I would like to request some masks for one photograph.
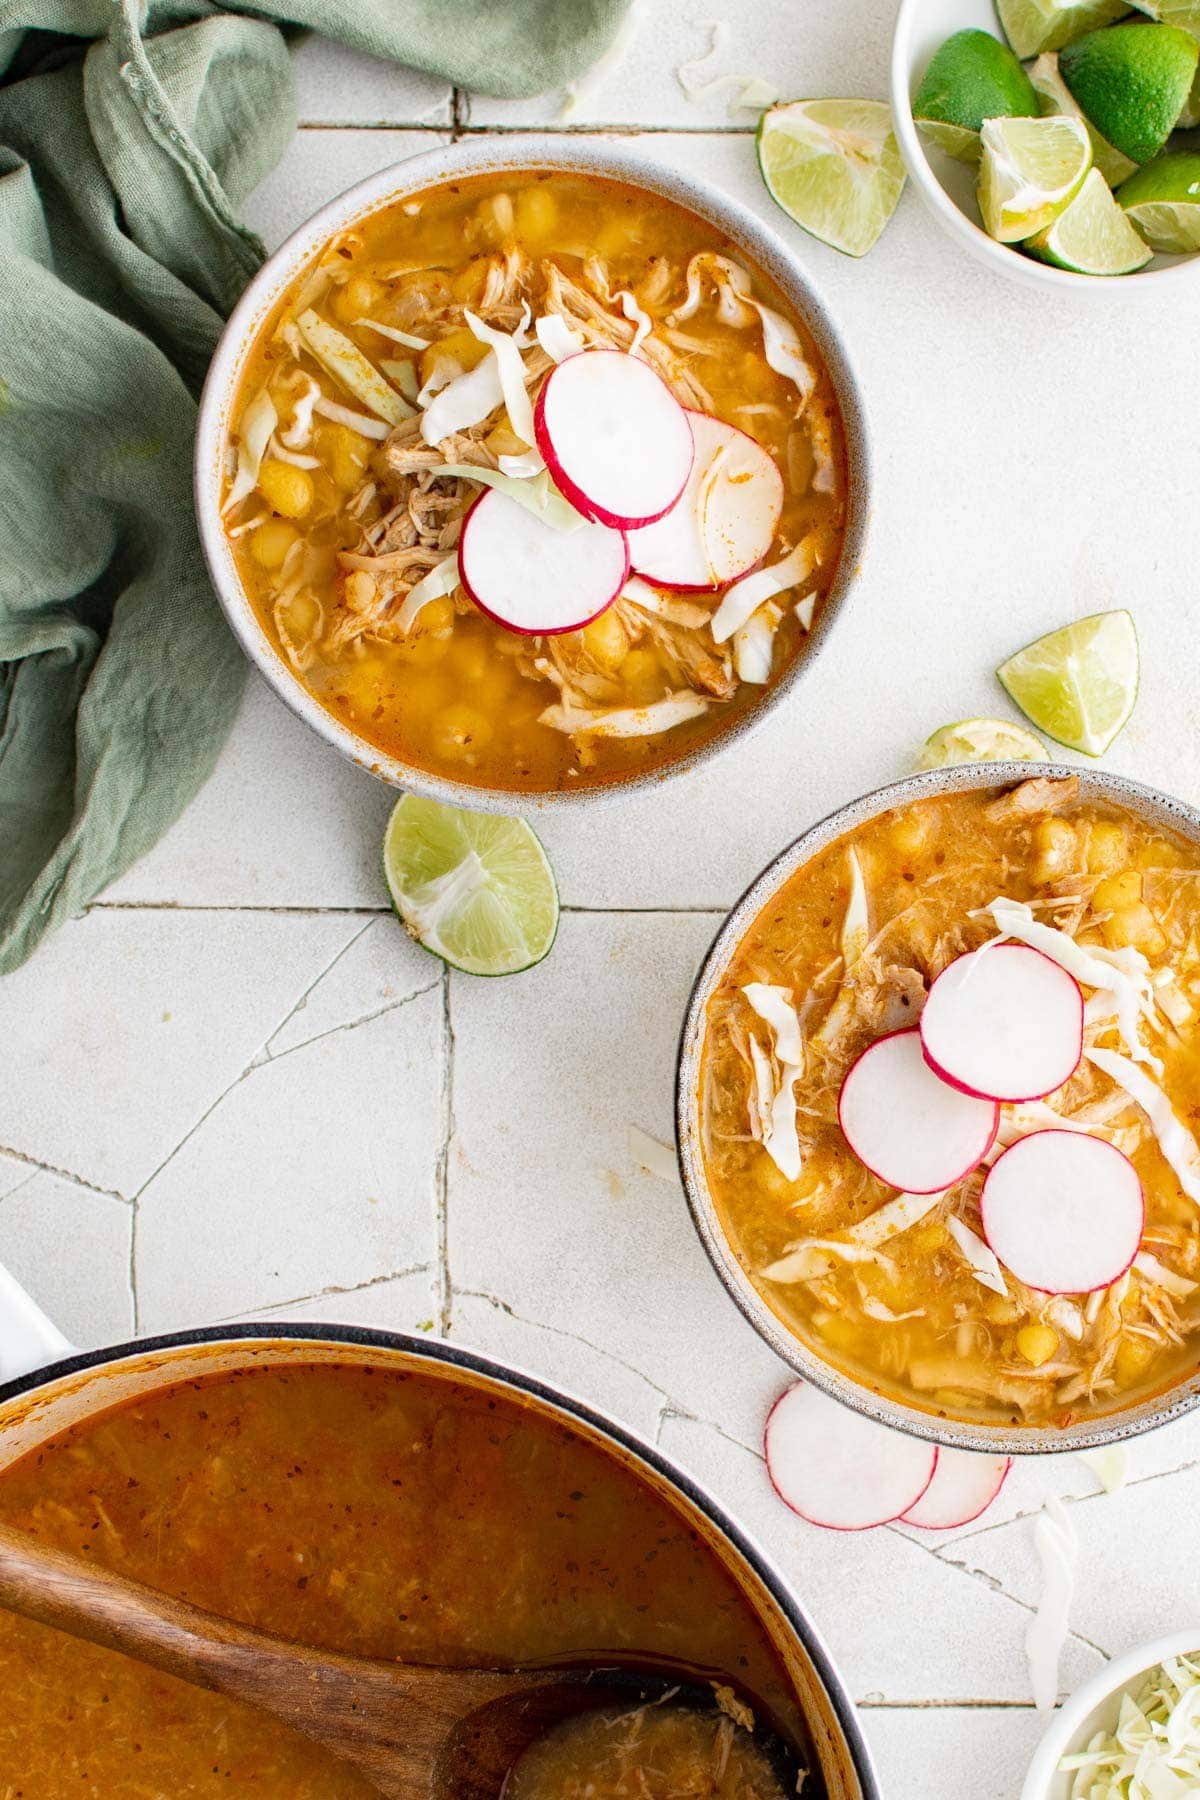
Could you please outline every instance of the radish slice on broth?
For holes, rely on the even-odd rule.
[[[956,959],[933,981],[921,1016],[920,1031],[926,1059],[939,1077],[965,1092],[1007,1102],[1038,1100],[1068,1081],[1079,1065],[1083,1050],[1084,1004],[1082,991],[1072,975],[1037,949],[1015,943],[991,943]]]
[[[844,1079],[839,1097],[839,1124],[850,1148],[869,1170],[889,1186],[919,1195],[949,1188],[975,1168],[994,1140],[999,1124],[999,1106],[993,1101],[966,1094],[941,1080],[924,1059],[919,1029],[911,1027],[876,1040],[852,1065]]]
[[[1111,1285],[1130,1267],[1139,1249],[1145,1217],[1141,1183],[1131,1161],[1107,1140],[1067,1131],[1045,1130],[1020,1139],[998,1158],[985,1182],[979,1206],[984,1236],[997,1258],[1020,1281],[1033,1289],[1054,1293],[1085,1293]]]
[[[602,613],[619,594],[628,574],[628,553],[623,535],[600,524],[584,523],[577,531],[560,531],[498,489],[487,490],[474,504],[465,520],[459,550],[459,570],[463,587],[478,607],[497,623],[516,633],[553,635],[578,629]]]
[[[694,444],[693,466],[683,493],[663,518],[630,533],[630,559],[635,570],[661,585],[679,591],[710,591],[728,584],[761,561],[771,547],[783,505],[783,480],[772,458],[751,437],[711,415],[688,410],[687,416]]]
[[[946,1530],[964,1525],[979,1517],[998,1496],[1011,1467],[1011,1457],[968,1452],[942,1446],[933,1478],[921,1498],[901,1516],[904,1523],[927,1530]]]
[[[764,1444],[767,1471],[774,1489],[787,1506],[812,1524],[843,1531],[861,1530],[892,1522],[916,1504],[933,1480],[939,1455],[937,1447],[887,1429],[806,1384],[797,1383],[778,1400],[767,1419]]]
[[[693,464],[693,443],[686,413],[659,376],[642,360],[617,350],[589,350],[567,358],[550,371],[539,395],[534,421],[537,444],[557,486],[585,516],[616,528],[640,527],[660,518],[680,499]]]

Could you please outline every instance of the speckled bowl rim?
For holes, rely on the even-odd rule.
[[[389,784],[475,810],[506,812],[583,804],[658,790],[667,778],[693,770],[767,723],[815,662],[862,564],[872,489],[867,420],[858,382],[841,331],[796,253],[744,206],[702,179],[672,170],[639,148],[556,135],[524,133],[458,143],[422,152],[357,183],[321,208],[272,255],[247,288],[225,327],[206,379],[199,411],[194,469],[195,502],[202,547],[217,598],[242,649],[279,698],[327,743]],[[486,173],[559,169],[626,182],[689,209],[734,241],[777,287],[787,303],[810,329],[833,380],[846,429],[850,503],[838,573],[803,651],[757,705],[682,757],[655,769],[602,785],[529,792],[449,780],[389,755],[344,725],[318,703],[277,653],[245,593],[220,517],[220,485],[227,419],[247,357],[262,322],[300,270],[334,234],[389,202],[445,182]]]
[[[1200,1400],[1200,1371],[1166,1392],[1125,1410],[1062,1428],[1015,1427],[944,1418],[875,1391],[823,1360],[788,1329],[753,1287],[720,1223],[704,1171],[699,1114],[701,1060],[707,1003],[755,918],[793,874],[834,841],[893,808],[922,798],[1002,787],[1036,775],[1079,778],[1082,800],[1094,797],[1115,801],[1149,823],[1171,826],[1200,846],[1200,809],[1118,773],[1071,765],[1013,761],[962,766],[913,774],[875,790],[835,810],[800,835],[770,863],[746,890],[718,931],[704,959],[689,1000],[680,1035],[676,1089],[676,1132],[681,1176],[693,1222],[717,1274],[745,1318],[789,1367],[836,1399],[877,1422],[928,1441],[960,1449],[1017,1455],[1060,1453],[1116,1443],[1163,1425],[1192,1410]]]
[[[391,1352],[452,1371],[461,1370],[535,1402],[541,1412],[584,1427],[594,1437],[611,1445],[662,1481],[706,1520],[765,1591],[777,1619],[802,1651],[827,1702],[837,1738],[824,1726],[830,1757],[841,1766],[833,1771],[843,1779],[852,1771],[862,1800],[883,1800],[873,1760],[854,1704],[827,1645],[786,1577],[756,1541],[701,1482],[635,1432],[572,1394],[511,1362],[437,1338],[338,1323],[303,1323],[281,1320],[193,1328],[72,1354],[0,1384],[0,1425],[11,1412],[52,1407],[56,1398],[144,1365],[171,1385],[170,1369],[178,1358],[182,1372],[187,1351],[240,1346],[287,1350],[306,1345]],[[814,1749],[818,1747],[817,1721],[805,1716]],[[85,1413],[94,1416],[106,1410],[104,1393]],[[741,1576],[731,1567],[729,1576],[742,1588]]]

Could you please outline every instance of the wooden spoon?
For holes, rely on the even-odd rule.
[[[506,1773],[529,1743],[567,1717],[597,1708],[666,1701],[712,1709],[714,1681],[740,1687],[718,1672],[707,1672],[665,1659],[621,1654],[509,1671],[391,1663],[322,1652],[237,1624],[43,1543],[0,1523],[0,1607],[139,1660],[189,1683],[256,1706],[315,1741],[364,1774],[386,1800],[498,1800]],[[794,1792],[803,1763],[772,1727],[756,1730],[756,1742],[771,1755],[786,1792]],[[757,1719],[767,1717],[760,1705],[750,1700]]]

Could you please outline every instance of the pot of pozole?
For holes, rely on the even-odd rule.
[[[699,182],[659,167],[633,148],[537,138],[439,148],[371,178],[326,207],[264,266],[229,321],[207,381],[197,438],[196,489],[201,536],[217,593],[245,650],[287,703],[333,744],[387,780],[445,799],[506,809],[517,792],[550,801],[624,787],[693,763],[748,727],[790,689],[816,651],[860,563],[869,480],[861,402],[836,328],[790,251],[748,211]]]
[[[999,764],[914,775],[838,811],[800,838],[752,885],[718,935],[698,980],[683,1029],[677,1101],[681,1166],[694,1219],[718,1272],[748,1319],[792,1366],[835,1397],[883,1423],[960,1448],[1015,1452],[1085,1447],[1141,1432],[1195,1405],[1200,1392],[1200,821],[1196,809],[1118,776],[1051,765]]]
[[[398,1661],[507,1668],[626,1651],[731,1673],[740,1699],[683,1716],[668,1706],[592,1715],[581,1738],[542,1739],[508,1783],[525,1800],[705,1793],[717,1800],[781,1800],[783,1789],[755,1759],[755,1724],[738,1710],[748,1699],[807,1772],[806,1791],[835,1800],[874,1800],[878,1793],[851,1705],[821,1643],[777,1574],[706,1495],[662,1457],[604,1419],[525,1376],[448,1345],[343,1326],[226,1327],[71,1357],[0,1386],[0,1522],[220,1615],[319,1649]],[[61,1800],[85,1790],[116,1800],[169,1792],[205,1799],[253,1793],[265,1800],[371,1800],[367,1779],[265,1714],[0,1610],[0,1660],[7,1702],[2,1771],[12,1793]],[[0,1272],[0,1376],[62,1351],[63,1343]]]

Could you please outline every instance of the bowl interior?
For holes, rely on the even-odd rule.
[[[635,147],[619,144],[575,144],[569,137],[534,135],[467,141],[419,154],[356,185],[314,214],[264,265],[231,315],[211,364],[200,407],[195,464],[195,497],[203,549],[218,598],[243,649],[286,705],[343,754],[385,781],[455,804],[495,811],[599,801],[635,791],[658,791],[664,778],[694,767],[762,723],[814,662],[861,567],[868,514],[870,476],[867,425],[859,387],[843,340],[828,308],[791,249],[751,211],[703,182],[659,164]],[[601,785],[521,793],[432,774],[373,746],[319,704],[280,657],[246,595],[219,513],[221,477],[227,447],[228,421],[256,334],[297,275],[335,233],[392,202],[463,176],[548,169],[590,174],[638,187],[695,214],[724,234],[778,291],[784,303],[810,330],[834,384],[844,424],[848,459],[848,500],[844,539],[837,575],[803,650],[755,705],[687,753],[658,767]]]
[[[840,808],[796,839],[749,887],[718,932],[696,981],[682,1025],[676,1093],[676,1127],[681,1174],[693,1221],[716,1271],[746,1319],[787,1364],[835,1398],[890,1428],[959,1448],[1009,1454],[1052,1453],[1112,1443],[1155,1427],[1200,1403],[1200,1371],[1167,1391],[1117,1412],[1093,1416],[1066,1428],[1017,1427],[943,1418],[891,1395],[882,1395],[815,1354],[772,1309],[751,1282],[723,1228],[708,1185],[703,1156],[700,1111],[702,1057],[709,1001],[730,961],[758,914],[797,871],[835,840],[890,809],[924,797],[1009,785],[1034,775],[1077,776],[1083,801],[1091,797],[1114,800],[1142,819],[1178,830],[1200,845],[1200,810],[1121,776],[1063,765],[1012,762],[968,765],[909,776]]]
[[[912,99],[935,51],[952,33],[969,28],[983,29],[1003,42],[1004,38],[992,0],[902,0],[893,42],[892,99],[898,140],[911,177],[943,226],[975,253],[1013,277],[1060,289],[1119,292],[1132,279],[1186,275],[1197,262],[1197,257],[1156,255],[1140,271],[1121,277],[1097,277],[1059,269],[1022,254],[1016,247],[997,243],[983,230],[975,198],[976,168],[953,159],[923,137],[912,118]]]

